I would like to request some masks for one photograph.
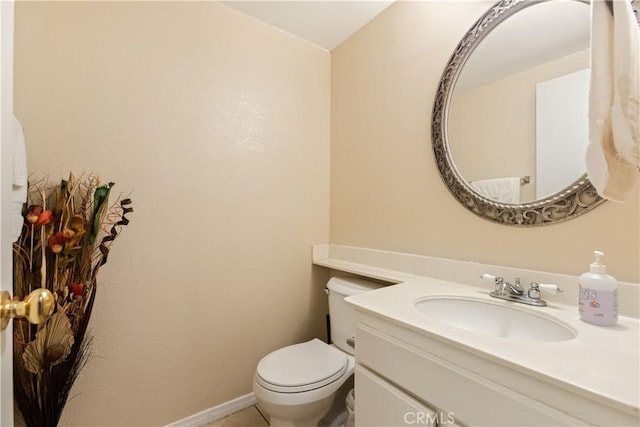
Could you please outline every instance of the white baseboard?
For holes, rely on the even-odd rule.
[[[254,405],[257,403],[256,399],[253,393],[251,393],[223,403],[167,425],[166,427],[199,427],[218,420]]]

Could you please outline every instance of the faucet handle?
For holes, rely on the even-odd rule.
[[[530,299],[539,300],[540,298],[540,291],[546,291],[544,292],[554,293],[558,294],[563,292],[557,285],[553,284],[544,284],[532,282],[528,291],[527,294]]]
[[[564,292],[560,289],[558,285],[554,284],[547,284],[539,283],[537,285],[540,290],[550,293],[553,293],[558,294]]]
[[[486,281],[490,281],[494,282],[495,290],[497,292],[505,292],[506,286],[505,281],[504,283],[504,278],[500,276],[496,276],[486,273],[480,276],[481,279]]]
[[[539,284],[534,282],[532,282],[527,292],[527,296],[531,299],[535,300],[539,300],[540,298],[540,293]]]
[[[497,276],[486,273],[485,273],[481,275],[480,278],[486,281],[497,281],[495,280],[499,278]]]
[[[486,273],[485,273],[480,276],[482,280],[495,282],[496,286],[501,285],[504,283],[504,278],[500,276],[497,276]]]

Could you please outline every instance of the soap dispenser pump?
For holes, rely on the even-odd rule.
[[[617,304],[617,297],[618,285],[616,279],[606,273],[606,266],[600,261],[604,254],[602,251],[594,251],[595,262],[591,263],[589,272],[582,274],[579,278],[579,313],[581,318],[587,322],[599,325],[608,326],[615,325],[618,319]]]

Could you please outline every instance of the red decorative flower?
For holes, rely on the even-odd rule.
[[[83,288],[84,286],[82,282],[71,284],[70,283],[69,288],[71,293],[75,296],[82,296],[83,294]]]
[[[40,226],[48,224],[53,222],[53,214],[51,210],[43,210],[43,207],[38,205],[32,205],[28,210],[26,215],[26,219],[28,223],[34,226]]]
[[[65,243],[69,240],[71,236],[68,232],[59,231],[49,237],[48,241],[48,245],[53,253],[57,254],[62,252],[64,248]]]
[[[51,210],[46,210],[41,213],[38,217],[38,219],[35,225],[36,226],[40,226],[48,224],[52,222],[53,222],[53,214]]]
[[[33,205],[29,207],[26,215],[26,219],[29,224],[35,225],[38,220],[39,215],[41,214],[43,210],[42,206],[37,205]]]

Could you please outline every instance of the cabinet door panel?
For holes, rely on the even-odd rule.
[[[359,427],[376,427],[425,426],[435,427],[439,414],[383,380],[376,375],[361,366],[356,366],[355,373],[356,394],[355,407],[355,424]]]

